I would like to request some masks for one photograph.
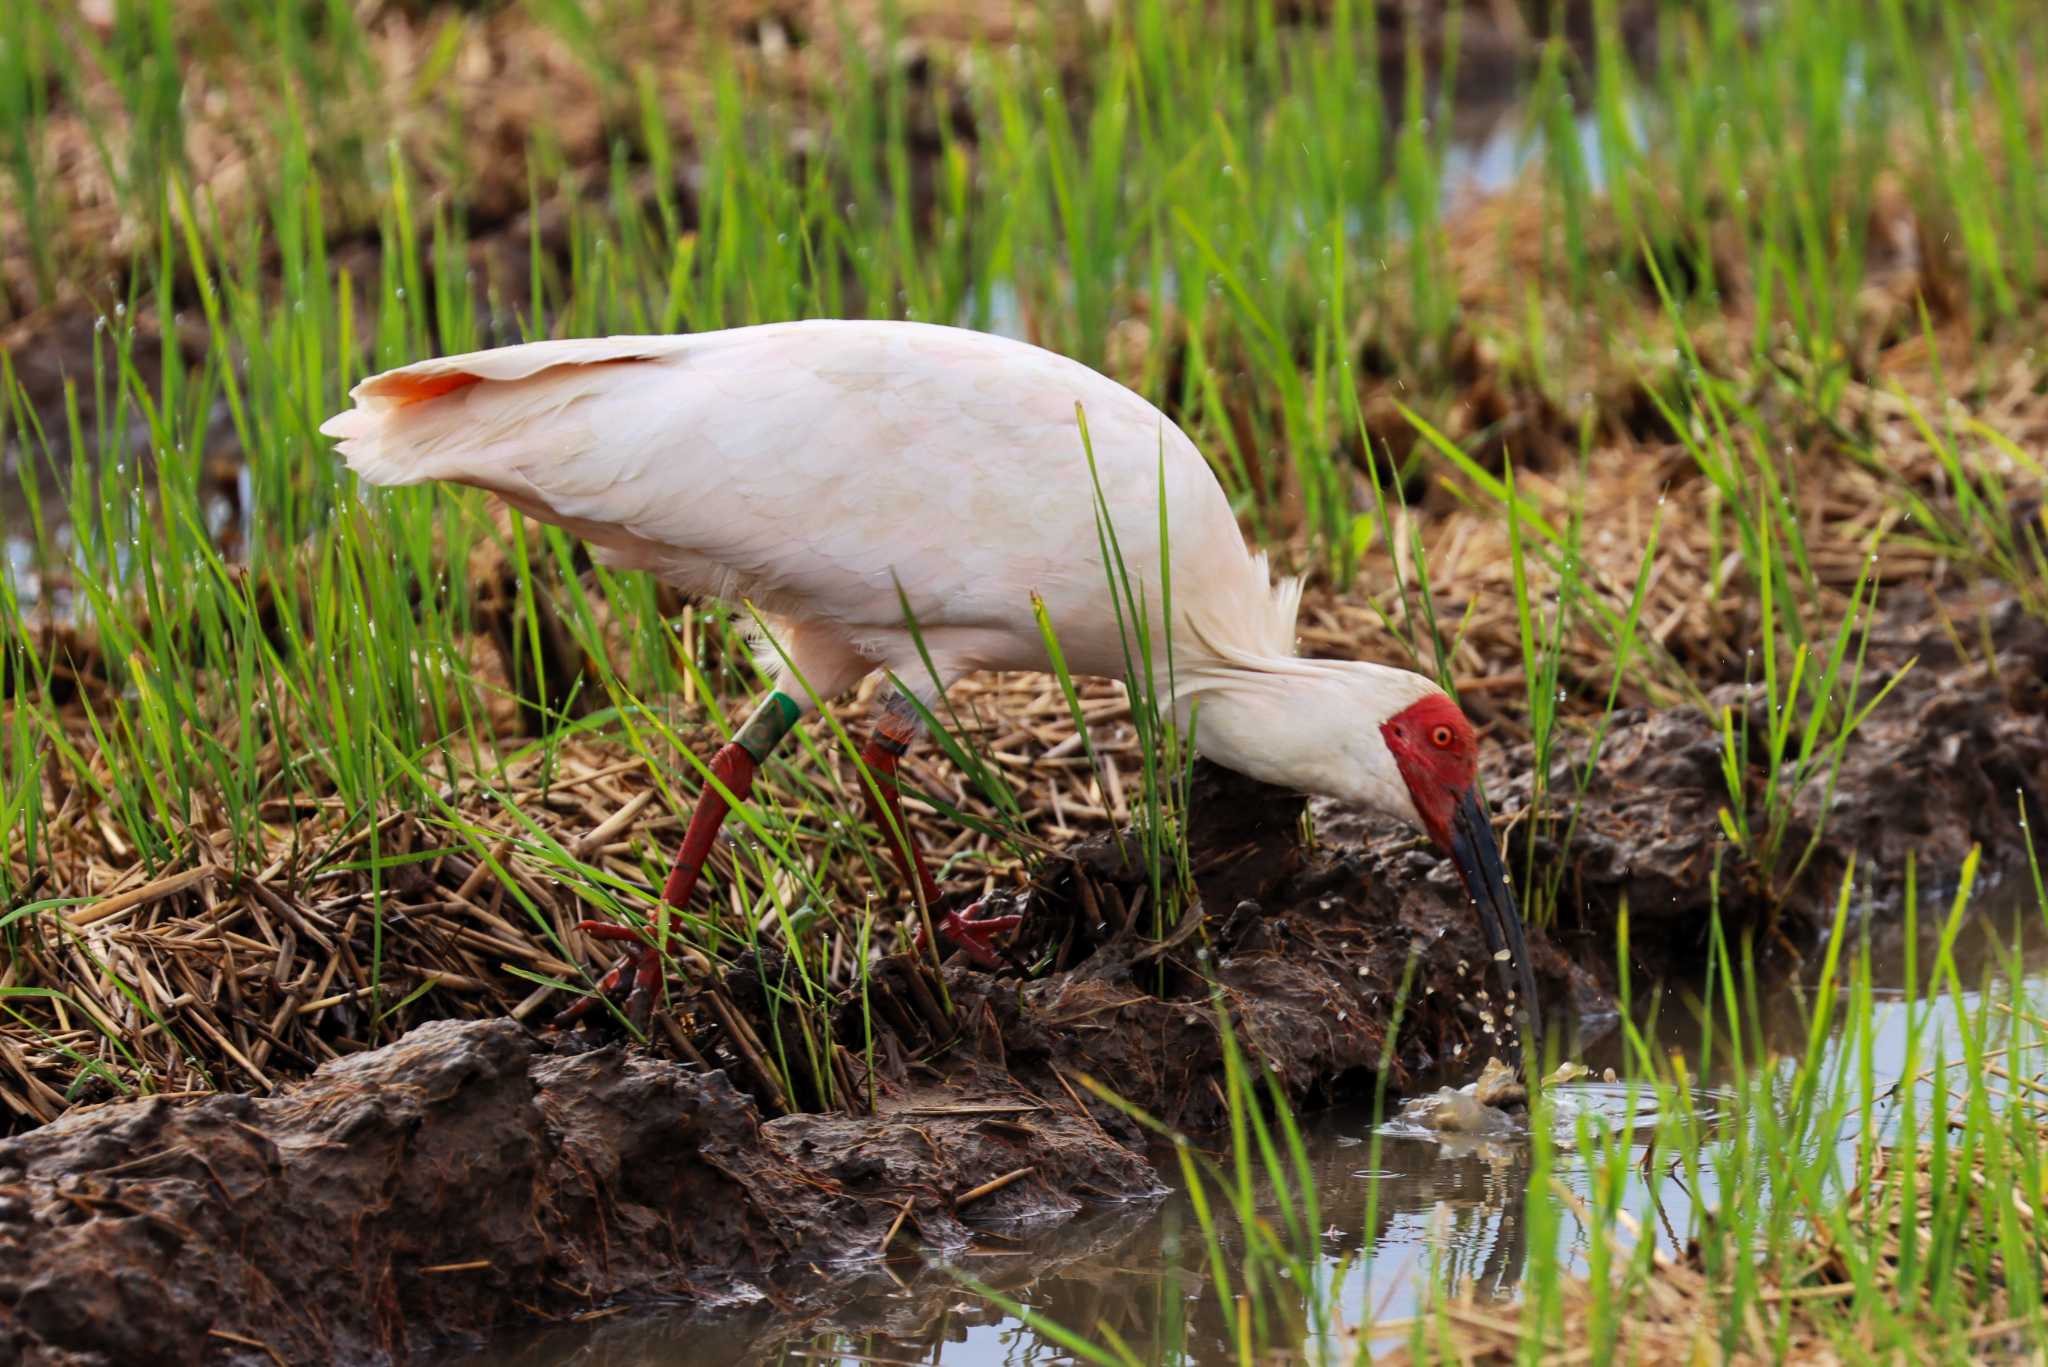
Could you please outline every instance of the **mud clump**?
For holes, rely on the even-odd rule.
[[[2039,813],[2048,799],[2048,625],[2008,597],[1936,599],[1910,586],[1894,591],[1872,632],[1857,706],[1892,688],[1845,743],[1838,768],[1823,763],[1794,789],[1773,773],[1768,744],[1769,701],[1760,686],[1724,686],[1708,696],[1713,712],[1694,708],[1616,713],[1574,824],[1570,816],[1587,748],[1565,745],[1550,774],[1546,821],[1518,823],[1511,836],[1511,866],[1520,868],[1533,840],[1537,866],[1565,869],[1554,938],[1602,964],[1612,958],[1616,918],[1628,906],[1639,968],[1652,975],[1690,977],[1702,972],[1715,896],[1730,935],[1753,932],[1760,950],[1810,948],[1827,932],[1852,855],[1856,870],[1852,912],[1879,924],[1901,911],[1909,858],[1917,860],[1923,904],[1945,895],[1973,847],[1981,850],[1980,887],[2026,871],[2024,813]],[[1739,848],[1724,837],[1719,812],[1731,804],[1720,709],[1726,707],[1750,741],[1739,757],[1744,802],[1759,829],[1776,785],[1784,817],[1773,847]],[[1510,753],[1495,789],[1509,810],[1528,807],[1530,755]]]
[[[1446,1087],[1435,1093],[1410,1099],[1396,1118],[1398,1123],[1416,1126],[1431,1132],[1488,1137],[1503,1136],[1514,1133],[1515,1123],[1505,1112],[1480,1101],[1466,1092]]]
[[[544,1045],[511,1021],[425,1025],[389,1047],[329,1064],[278,1096],[128,1102],[80,1112],[0,1145],[0,1360],[76,1364],[292,1361],[393,1362],[521,1320],[561,1318],[612,1302],[673,1298],[709,1305],[743,1294],[797,1309],[833,1293],[820,1268],[879,1256],[896,1242],[958,1249],[974,1227],[1052,1221],[1161,1190],[1134,1125],[1087,1091],[1090,1078],[1178,1127],[1205,1128],[1224,1120],[1222,1004],[1247,1055],[1267,1065],[1297,1105],[1368,1092],[1383,1068],[1395,1092],[1475,1071],[1514,1039],[1461,886],[1408,839],[1374,851],[1299,840],[1304,799],[1210,768],[1200,776],[1199,904],[1164,941],[1133,935],[1136,883],[1106,842],[1081,848],[1065,873],[1030,893],[1039,935],[1064,936],[1072,965],[1034,981],[950,968],[950,1017],[906,1004],[876,1042],[875,1115],[801,1114],[769,1121],[730,1075],[572,1036]],[[1538,939],[1535,956],[1548,1007],[1606,1003],[1589,977]],[[917,983],[899,959],[874,973],[878,1001],[900,977],[907,1001]],[[1409,994],[1398,1039],[1387,1038],[1404,983]]]
[[[968,1226],[1063,1218],[1079,1208],[1073,1190],[1134,1199],[1158,1189],[1150,1167],[1072,1111],[1003,1092],[954,1091],[936,1105],[909,1096],[880,1117],[795,1116],[767,1123],[720,1072],[700,1073],[620,1047],[552,1053],[511,1022],[427,1024],[388,1048],[331,1064],[280,1096],[139,1101],[79,1113],[0,1145],[0,1360],[33,1364],[172,1364],[225,1361],[391,1362],[523,1316],[560,1317],[625,1295],[716,1297],[740,1288],[801,1304],[806,1265],[875,1256],[889,1233],[945,1248],[966,1242]],[[962,1197],[1022,1168],[1024,1174],[963,1204]]]
[[[1172,1126],[1200,1131],[1226,1122],[1224,1012],[1246,1057],[1270,1069],[1293,1105],[1304,1106],[1373,1095],[1382,1080],[1395,1095],[1443,1081],[1470,1079],[1488,1058],[1512,1058],[1517,1050],[1516,1004],[1501,1001],[1492,961],[1465,891],[1450,863],[1410,832],[1378,827],[1367,837],[1358,818],[1318,802],[1314,841],[1301,840],[1307,799],[1198,763],[1193,797],[1196,904],[1162,941],[1133,936],[1119,920],[1136,920],[1139,885],[1111,839],[1088,842],[1073,852],[1070,866],[1019,899],[1029,935],[1069,947],[1099,937],[1078,962],[1030,982],[956,970],[953,991],[973,1022],[962,1044],[1035,1089],[1055,1089],[1085,1074]],[[1612,1011],[1613,1001],[1592,976],[1538,934],[1529,943],[1547,1022],[1564,1026]],[[1118,1111],[1089,1102],[1104,1127],[1136,1136]]]

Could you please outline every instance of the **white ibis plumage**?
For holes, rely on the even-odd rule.
[[[1098,529],[1097,487],[1134,595],[1154,615],[1153,640],[1171,631],[1172,677],[1157,680],[1162,703],[1195,715],[1196,747],[1214,761],[1270,783],[1356,802],[1420,826],[1457,864],[1520,1025],[1534,1029],[1538,1005],[1521,924],[1476,780],[1476,732],[1461,710],[1424,675],[1376,663],[1298,658],[1293,648],[1299,581],[1271,581],[1264,556],[1249,550],[1223,491],[1195,444],[1150,401],[1083,365],[1029,344],[960,329],[913,323],[817,320],[685,335],[546,341],[424,361],[368,378],[352,391],[354,406],[323,425],[352,470],[372,485],[449,481],[489,489],[523,512],[582,536],[608,565],[648,571],[690,593],[750,604],[770,624],[777,686],[708,765],[725,789],[744,799],[760,762],[812,705],[885,668],[929,706],[948,683],[972,671],[1050,668],[1031,595],[1041,598],[1072,673],[1121,679],[1129,656]],[[894,698],[862,754],[876,782],[869,804],[898,867],[936,912],[937,892],[896,806],[895,764],[916,733],[918,710]],[[714,784],[704,790],[665,888],[661,914],[687,902],[728,805]],[[642,940],[600,985],[643,1022],[662,978],[657,950]],[[1014,918],[974,919],[971,909],[944,917],[942,931],[982,963]],[[1173,622],[1160,622],[1163,496]],[[1081,440],[1076,405],[1085,414],[1095,472]]]

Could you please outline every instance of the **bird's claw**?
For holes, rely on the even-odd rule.
[[[945,939],[951,941],[976,965],[985,969],[1002,967],[1002,960],[993,942],[994,936],[1014,929],[1022,924],[1023,917],[1015,915],[976,917],[983,903],[977,902],[965,909],[949,912],[937,922],[938,933]],[[921,950],[926,942],[921,928],[917,940],[917,947]]]
[[[629,942],[634,946],[621,955],[598,982],[592,994],[583,997],[556,1015],[552,1024],[559,1028],[568,1028],[595,1013],[606,1001],[618,1006],[634,1029],[644,1035],[651,1021],[653,1003],[662,981],[661,958],[656,948],[631,928],[608,922],[580,922],[576,928],[596,939]]]
[[[645,944],[644,936],[632,927],[606,921],[585,920],[577,923],[576,929],[594,939],[627,942]]]

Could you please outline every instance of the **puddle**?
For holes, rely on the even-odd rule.
[[[953,1270],[975,1278],[1058,1324],[1081,1329],[1106,1322],[1134,1346],[1181,1340],[1191,1361],[1229,1360],[1229,1336],[1204,1290],[1208,1282],[1198,1224],[1184,1192],[1152,1208],[1107,1211],[1016,1248],[1001,1247],[939,1265],[859,1273],[859,1286],[840,1307],[808,1324],[787,1324],[765,1306],[710,1316],[638,1309],[585,1324],[553,1328],[443,1359],[447,1367],[516,1367],[603,1363],[612,1367],[759,1362],[916,1362],[954,1365],[1072,1361],[1066,1349],[957,1284]],[[1530,1156],[1525,1139],[1383,1134],[1374,1158],[1370,1110],[1348,1106],[1313,1117],[1303,1134],[1323,1208],[1323,1271],[1342,1277],[1337,1294],[1346,1323],[1405,1316],[1433,1280],[1469,1280],[1483,1295],[1512,1296],[1529,1253],[1522,1211]],[[1619,1126],[1629,1107],[1625,1086],[1573,1085],[1573,1102]],[[1561,1250],[1580,1266],[1589,1235],[1567,1211],[1559,1235]],[[1591,1197],[1587,1169],[1566,1162],[1558,1176],[1583,1198]],[[1375,1187],[1378,1206],[1370,1240],[1364,1220]],[[1648,1207],[1647,1190],[1632,1194],[1632,1209]],[[1276,1206],[1260,1212],[1278,1221]]]
[[[849,1280],[845,1297],[825,1313],[791,1319],[764,1301],[712,1314],[637,1307],[578,1324],[538,1330],[441,1358],[444,1367],[541,1367],[545,1364],[604,1364],[608,1367],[753,1363],[925,1363],[951,1367],[1073,1361],[1068,1349],[961,1285],[964,1274],[1057,1324],[1082,1331],[1104,1323],[1141,1352],[1178,1344],[1189,1361],[1234,1360],[1231,1341],[1210,1297],[1199,1227],[1185,1191],[1157,1203],[1114,1207],[1019,1243],[989,1232],[971,1249],[946,1259],[833,1269]],[[1526,1113],[1516,1114],[1517,1132],[1499,1136],[1440,1133],[1397,1119],[1375,1128],[1370,1108],[1354,1105],[1317,1113],[1303,1127],[1324,1224],[1319,1272],[1334,1287],[1345,1324],[1406,1318],[1432,1287],[1468,1282],[1481,1297],[1513,1298],[1531,1253],[1524,1203],[1531,1176]],[[1691,1189],[1674,1159],[1651,1154],[1657,1119],[1653,1100],[1626,1082],[1627,1048],[1619,1030],[1580,1052],[1592,1075],[1552,1087],[1561,1146],[1554,1175],[1576,1198],[1591,1203],[1592,1172],[1574,1143],[1580,1124],[1626,1137],[1631,1164],[1624,1205],[1663,1251],[1677,1254],[1694,1207],[1719,1204],[1712,1162],[1700,1164],[1702,1187]],[[1879,1093],[1903,1079],[1908,1030],[1906,993],[1895,986],[1876,988],[1872,1046]],[[1691,1106],[1713,1146],[1732,1142],[1740,1121],[1722,1062],[1692,1091]],[[1667,999],[1644,1025],[1648,1047],[1699,1056],[1701,1033],[1686,1007]],[[1557,1251],[1567,1269],[1582,1271],[1596,1234],[1563,1198],[1555,1200]],[[1768,994],[1761,1014],[1776,1024],[1768,1044],[1782,1055],[1802,1046],[1797,986]],[[2005,959],[1990,935],[1966,934],[1957,954],[1961,982],[1997,983]],[[1954,1054],[1956,1003],[1942,997],[1922,1004],[1930,1019],[1919,1057],[1923,1068],[1943,1039]],[[2048,1001],[2048,944],[2027,952],[2025,987],[2031,998]],[[1857,1044],[1838,1035],[1825,1046],[1830,1070]],[[1896,965],[1877,965],[1877,981],[1899,982]],[[1843,1162],[1853,1161],[1854,1128],[1842,1135]],[[1285,1217],[1270,1201],[1259,1212],[1278,1225]],[[1160,1172],[1174,1172],[1170,1155],[1161,1153]]]

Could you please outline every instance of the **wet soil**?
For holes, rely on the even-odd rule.
[[[877,1255],[890,1235],[941,1248],[966,1244],[970,1225],[1000,1227],[1072,1216],[1083,1192],[1099,1202],[1146,1197],[1158,1189],[1151,1167],[1067,1109],[1024,1099],[999,1081],[927,1103],[910,1093],[879,1118],[803,1115],[766,1123],[721,1072],[702,1073],[615,1046],[579,1053],[541,1043],[510,1021],[425,1025],[391,1047],[330,1065],[275,1099],[221,1096],[187,1104],[161,1099],[79,1114],[0,1145],[0,1359],[47,1364],[406,1360],[433,1341],[527,1316],[561,1317],[618,1297],[720,1298],[742,1287],[781,1299],[816,1266]]]
[[[741,1068],[704,1070],[578,1036],[538,1038],[512,1022],[432,1023],[387,1048],[330,1064],[274,1098],[158,1099],[83,1111],[0,1145],[0,1341],[18,1361],[53,1363],[178,1363],[215,1360],[395,1361],[518,1319],[561,1319],[623,1301],[673,1299],[705,1304],[764,1295],[787,1310],[842,1298],[836,1263],[875,1259],[897,1239],[930,1249],[965,1248],[975,1232],[1049,1222],[1163,1192],[1136,1126],[1085,1091],[1090,1077],[1177,1126],[1210,1127],[1223,1118],[1221,1030],[1196,970],[1207,954],[1242,1043],[1304,1104],[1364,1088],[1385,1054],[1390,1005],[1412,953],[1423,983],[1392,1056],[1398,1087],[1449,1074],[1491,1043],[1479,1018],[1483,950],[1452,889],[1404,853],[1372,866],[1294,842],[1302,801],[1213,769],[1202,778],[1208,823],[1243,820],[1232,845],[1207,847],[1202,891],[1234,909],[1212,923],[1204,912],[1161,950],[1117,923],[1076,968],[1036,981],[951,969],[952,1028],[942,1034],[913,1006],[879,1041],[874,1114],[795,1114],[764,1123]],[[1064,898],[1118,902],[1123,879],[1104,842],[1033,894],[1040,933],[1092,931],[1060,920]],[[1539,976],[1555,1002],[1601,1003],[1589,978],[1546,948]],[[914,966],[896,958],[875,975],[876,999],[918,997]],[[754,964],[720,986],[729,1009],[752,1014]],[[1355,884],[1370,866],[1378,895]]]
[[[534,1036],[512,1021],[428,1024],[385,1049],[338,1061],[272,1098],[155,1099],[82,1110],[0,1147],[0,1357],[46,1363],[175,1363],[215,1360],[397,1361],[519,1318],[562,1318],[624,1301],[762,1296],[791,1309],[832,1299],[836,1262],[876,1258],[894,1240],[961,1249],[981,1230],[1055,1221],[1160,1190],[1137,1126],[1088,1090],[1091,1078],[1171,1125],[1201,1131],[1225,1118],[1220,1007],[1298,1106],[1369,1094],[1381,1074],[1397,1094],[1471,1077],[1499,1048],[1484,946],[1453,872],[1409,835],[1317,801],[1303,842],[1305,799],[1205,767],[1193,800],[1196,906],[1163,941],[1142,935],[1144,883],[1109,838],[1081,844],[1018,900],[1030,920],[1014,954],[1055,969],[1035,978],[949,966],[943,991],[907,958],[886,960],[874,976],[875,1067],[844,1057],[839,1077],[874,1113],[761,1116],[793,1099],[768,1095],[716,1030],[697,1036],[702,1064],[679,1064],[585,1036]],[[1556,930],[1531,937],[1538,979],[1552,1022],[1597,1021],[1610,1011],[1614,920],[1625,900],[1642,968],[1690,977],[1700,966],[1716,866],[1725,923],[1783,954],[1819,942],[1850,850],[1859,850],[1858,910],[1881,923],[1898,905],[1906,854],[1920,859],[1930,895],[1976,845],[1993,880],[2025,867],[2019,806],[2038,812],[2048,780],[2048,626],[2005,602],[1898,594],[1872,634],[1864,690],[1905,672],[1846,748],[1831,795],[1821,781],[1791,794],[1784,849],[1802,852],[1826,812],[1815,855],[1764,868],[1720,841],[1717,811],[1727,800],[1718,720],[1693,708],[1618,717],[1576,822],[1527,820],[1526,754],[1499,754],[1489,772],[1517,860],[1532,839],[1569,871]],[[750,960],[713,985],[728,1038],[761,1010],[776,964]],[[1569,747],[1553,773],[1551,807],[1574,790]],[[1731,688],[1710,701],[1756,710],[1755,693]],[[1766,782],[1753,746],[1744,781]],[[1399,1037],[1387,1039],[1406,982]]]
[[[1843,747],[1838,769],[1824,762],[1800,785],[1772,772],[1768,699],[1762,685],[1725,685],[1708,694],[1709,708],[1619,711],[1603,743],[1574,829],[1570,812],[1588,749],[1584,742],[1563,746],[1551,767],[1547,821],[1519,823],[1509,836],[1511,868],[1521,868],[1533,842],[1538,866],[1566,869],[1553,936],[1581,961],[1608,962],[1618,915],[1628,907],[1636,967],[1647,979],[1695,976],[1703,965],[1716,896],[1729,935],[1752,937],[1760,956],[1798,954],[1822,943],[1854,856],[1851,914],[1884,938],[1898,931],[1910,861],[1917,865],[1921,932],[1933,934],[1971,849],[1981,850],[1980,889],[2027,876],[2026,817],[2048,804],[2048,624],[1998,589],[1935,595],[1915,585],[1893,589],[1872,628],[1856,703],[1859,708],[1892,687]],[[1774,781],[1785,813],[1775,848],[1745,854],[1724,837],[1719,813],[1731,804],[1720,711],[1725,706],[1749,735],[1740,774],[1753,829],[1762,830]],[[1533,762],[1526,748],[1507,756],[1496,792],[1508,809],[1527,808]]]
[[[1190,837],[1199,897],[1187,920],[1158,942],[1133,933],[1143,889],[1107,837],[1073,850],[1068,864],[1018,899],[1026,918],[1025,947],[1054,940],[1088,947],[1076,966],[1033,981],[960,973],[954,993],[966,1006],[976,1048],[1030,1082],[1089,1076],[1173,1127],[1202,1131],[1225,1121],[1223,1012],[1248,1055],[1268,1067],[1296,1106],[1372,1096],[1382,1072],[1396,1094],[1476,1073],[1485,1058],[1512,1056],[1513,1031],[1481,932],[1454,871],[1431,847],[1389,824],[1362,841],[1300,840],[1307,800],[1207,765],[1197,769]],[[1613,1005],[1596,978],[1538,935],[1530,942],[1538,986],[1547,1007],[1563,1022],[1599,1016]],[[1094,1107],[1106,1128],[1126,1124],[1111,1107]]]

